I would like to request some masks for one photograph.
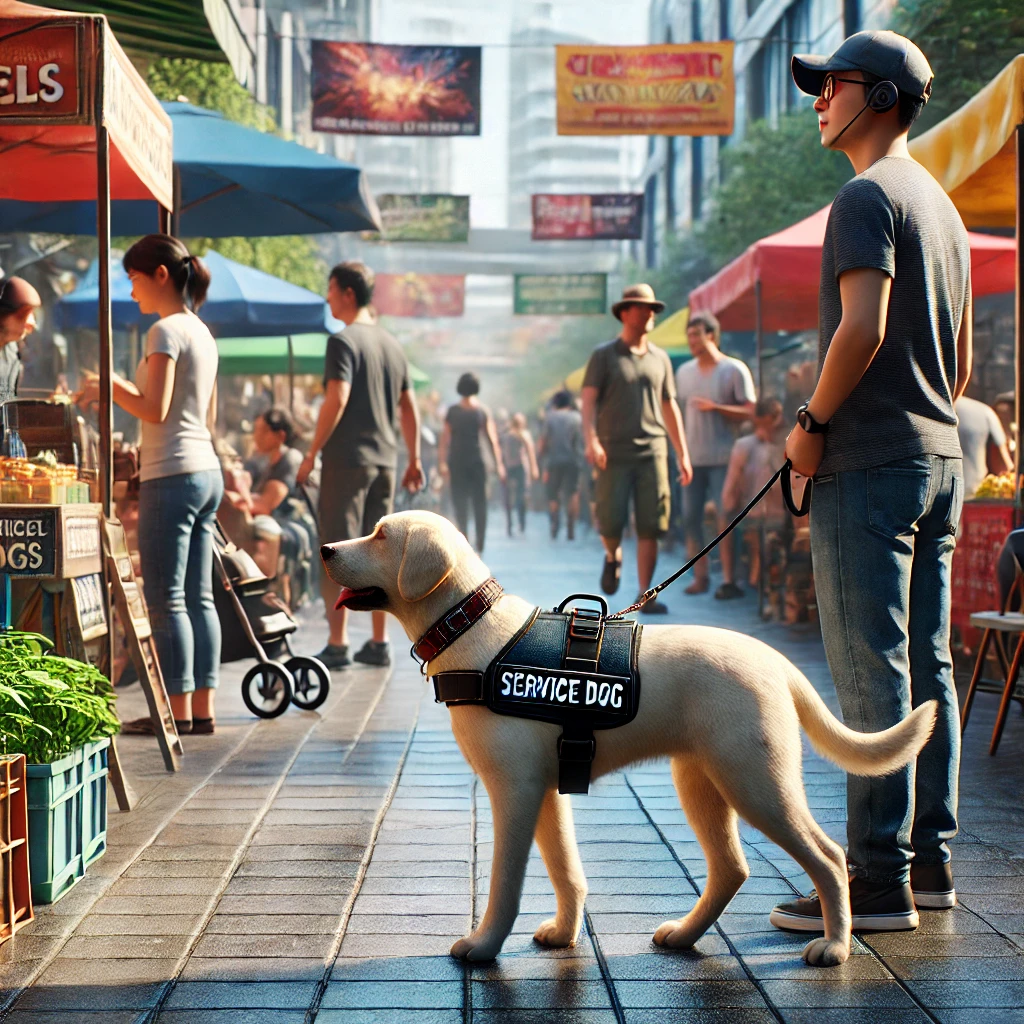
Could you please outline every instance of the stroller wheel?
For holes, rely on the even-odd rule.
[[[270,661],[255,665],[247,672],[242,681],[242,695],[244,703],[254,715],[263,718],[273,718],[285,713],[291,700],[294,687],[294,680],[290,671],[278,662]]]
[[[322,705],[329,695],[330,673],[324,664],[314,657],[294,656],[285,662],[285,666],[295,679],[291,703],[304,710],[314,710]]]

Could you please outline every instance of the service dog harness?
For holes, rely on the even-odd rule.
[[[641,693],[637,661],[641,628],[636,622],[608,615],[607,603],[598,596],[575,594],[548,613],[536,607],[522,627],[484,671],[442,671],[432,677],[436,701],[450,706],[480,704],[499,714],[554,723],[563,726],[556,745],[559,767],[558,792],[587,794],[596,747],[594,731],[626,725],[637,715]],[[493,578],[435,623],[413,647],[413,653],[426,664],[478,620],[503,592]],[[566,607],[576,599],[598,603],[601,609]]]

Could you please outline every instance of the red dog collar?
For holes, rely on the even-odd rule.
[[[503,589],[496,579],[490,578],[456,606],[450,609],[426,631],[412,647],[412,654],[425,665],[440,654],[487,612],[503,593]]]

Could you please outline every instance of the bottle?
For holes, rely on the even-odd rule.
[[[27,449],[16,428],[13,427],[8,430],[4,437],[3,444],[3,456],[10,458],[18,458],[23,459],[27,458]]]

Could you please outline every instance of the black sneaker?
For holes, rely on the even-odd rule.
[[[722,600],[728,600],[740,598],[744,597],[744,592],[735,582],[723,582],[716,590],[714,595],[715,599]]]
[[[950,863],[936,864],[920,864],[916,860],[912,862],[910,881],[914,902],[918,908],[935,909],[948,909],[956,906],[957,900]]]
[[[364,645],[354,656],[353,661],[376,667],[387,667],[391,665],[390,646],[389,641],[379,642],[370,639]]]
[[[349,649],[348,645],[336,645],[328,644],[315,657],[325,665],[329,670],[339,670],[351,666],[352,660],[348,653]]]
[[[618,592],[621,574],[621,561],[617,561],[606,558],[604,564],[600,580],[600,585],[602,590],[605,594],[612,595]]]
[[[919,919],[909,883],[872,883],[860,878],[852,878],[849,883],[853,930],[880,931],[914,930],[918,927]],[[821,904],[816,892],[812,891],[810,895],[775,907],[769,918],[771,925],[784,930],[824,932]]]
[[[652,598],[640,608],[640,614],[647,615],[663,615],[667,614],[669,610],[666,604],[660,601],[656,598]],[[637,601],[643,595],[637,595]]]

